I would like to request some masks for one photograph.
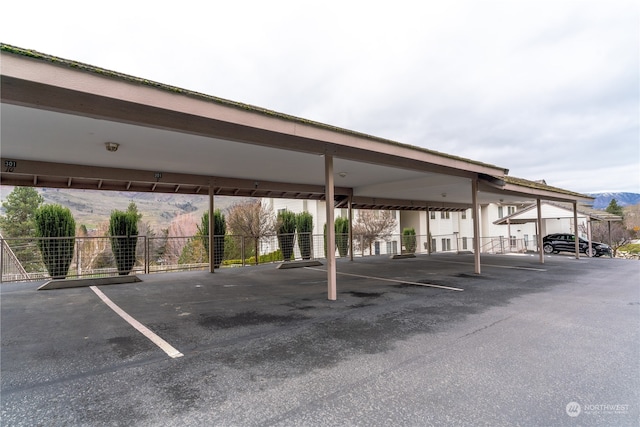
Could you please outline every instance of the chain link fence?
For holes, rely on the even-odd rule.
[[[0,238],[0,282],[42,280],[63,275],[67,278],[107,277],[128,274],[144,274],[191,270],[205,270],[209,268],[208,236],[158,237],[139,236],[133,237],[85,237],[50,239],[24,238]],[[258,238],[232,235],[215,236],[216,249],[214,255],[216,265],[225,268],[284,261],[284,254],[290,254],[288,261],[326,258],[326,236],[308,233],[297,233],[288,235],[271,235]],[[336,234],[335,257],[353,257],[386,256],[407,253],[473,252],[474,247],[473,238],[453,234],[432,236],[416,235],[409,238],[398,234],[384,237],[357,235],[352,238],[350,246],[348,234]],[[481,252],[499,254],[514,252],[537,251],[536,242],[498,236],[481,239]],[[47,245],[56,250],[43,251]],[[65,254],[72,254],[65,261]],[[67,274],[59,274],[60,269]],[[216,257],[216,253],[225,255]]]

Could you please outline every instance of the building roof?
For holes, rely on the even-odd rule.
[[[3,138],[2,160],[12,165],[1,176],[2,184],[140,191],[156,191],[207,194],[210,186],[215,194],[320,199],[324,197],[324,156],[331,155],[334,160],[336,195],[342,200],[350,196],[355,205],[362,208],[462,209],[471,206],[471,181],[479,180],[479,203],[487,203],[500,199],[519,202],[539,199],[563,201],[590,200],[589,196],[510,176],[505,168],[328,125],[273,111],[196,92],[5,44],[0,44],[2,75],[1,97]],[[107,142],[119,143],[119,152],[105,152]]]
[[[574,218],[573,206],[554,202],[543,202],[541,205],[541,219],[549,219]],[[497,225],[508,224],[522,224],[537,221],[537,204],[532,204],[512,214],[495,221],[493,223]],[[577,211],[578,217],[587,217],[594,221],[622,221],[621,216],[612,215],[605,211],[598,211],[585,206],[578,206]]]

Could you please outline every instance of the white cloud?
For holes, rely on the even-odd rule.
[[[546,178],[548,183],[581,192],[606,189],[640,192],[639,80],[640,6],[636,1],[617,0],[605,1],[542,0],[496,1],[327,1],[320,3],[275,0],[267,1],[201,2],[185,1],[171,5],[154,2],[111,2],[87,6],[87,2],[17,2],[3,5],[4,20],[0,32],[0,41],[107,68],[411,144],[455,154],[509,168],[512,175],[533,179]]]

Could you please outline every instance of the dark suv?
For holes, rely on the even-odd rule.
[[[575,253],[575,236],[572,234],[557,233],[548,235],[543,238],[543,249],[546,254],[564,252],[571,252]],[[594,256],[598,257],[604,255],[612,256],[611,248],[607,245],[599,242],[591,242],[592,251],[590,255],[588,252],[588,242],[580,237],[579,242],[579,251],[589,256]]]

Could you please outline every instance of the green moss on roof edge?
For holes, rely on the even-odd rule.
[[[62,58],[32,50],[14,46],[4,43],[0,43],[0,51],[22,56],[103,76],[143,85],[174,93],[196,98],[226,106],[298,123],[371,140],[414,150],[450,159],[457,160],[480,166],[500,169],[507,173],[507,169],[494,165],[407,144],[359,132],[337,127],[255,106],[225,99],[141,78],[79,62]]]
[[[550,191],[571,196],[577,198],[588,200],[594,200],[594,197],[579,193],[547,185],[537,181],[532,181],[521,178],[514,177],[510,176],[504,176],[503,179],[507,184],[511,184],[534,189]]]

